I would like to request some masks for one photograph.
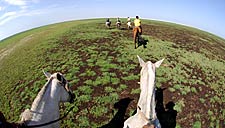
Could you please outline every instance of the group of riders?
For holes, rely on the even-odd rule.
[[[136,48],[136,43],[140,41],[137,41],[140,39],[141,39],[142,30],[141,23],[141,19],[140,21],[139,16],[136,16],[133,23],[134,27],[133,28],[133,37],[135,45],[135,50]],[[132,29],[132,25],[131,18],[129,17],[127,17],[127,26],[128,30]],[[119,18],[119,16],[116,21],[116,26],[119,30],[122,24]],[[105,24],[107,28],[110,28],[111,26],[111,22],[109,18],[108,19],[107,17],[106,22]],[[135,39],[139,39],[137,40]]]
[[[142,30],[141,25],[141,19],[140,21],[139,16],[136,16],[136,17],[133,23],[134,25],[134,29],[138,29],[140,32],[141,34]],[[130,17],[127,17],[127,23],[128,29],[131,29],[132,28],[132,24],[131,19]],[[120,18],[118,17],[116,21],[116,24],[117,28],[120,28],[122,24]],[[106,19],[106,23],[105,23],[107,28],[110,28],[111,26],[111,22],[109,18]]]

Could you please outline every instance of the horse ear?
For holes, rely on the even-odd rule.
[[[62,81],[62,77],[58,72],[57,74],[57,79],[60,81]]]
[[[44,75],[47,77],[48,80],[51,76],[51,74],[50,73],[46,72],[43,70]]]
[[[162,60],[158,61],[154,64],[157,69],[161,64],[163,62],[164,58]]]
[[[141,58],[137,55],[141,68],[142,67],[146,64],[145,63],[142,58]]]

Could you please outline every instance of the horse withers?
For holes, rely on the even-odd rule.
[[[59,119],[60,114],[59,107],[60,102],[73,102],[74,98],[74,96],[72,92],[69,87],[68,82],[61,73],[56,73],[52,74],[45,72],[44,73],[48,80],[47,82],[42,88],[33,102],[31,108],[24,111],[21,115],[21,122],[23,122],[27,127],[32,126],[44,124],[46,123],[46,125],[42,125],[41,128],[59,128],[60,126],[59,122],[49,123],[50,122]]]

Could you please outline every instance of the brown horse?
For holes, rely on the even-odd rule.
[[[138,43],[139,37],[141,35],[142,31],[141,26],[137,27],[134,27],[133,32],[133,37],[135,48],[136,50],[137,47],[136,46],[137,41]]]

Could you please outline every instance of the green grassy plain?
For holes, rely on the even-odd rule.
[[[167,88],[164,92],[164,104],[170,101],[175,102],[175,108],[178,112],[177,121],[177,127],[191,127],[195,128],[202,127],[221,127],[225,126],[224,118],[225,116],[225,83],[225,57],[225,40],[206,32],[201,31],[197,29],[170,23],[147,20],[143,20],[143,37],[148,41],[147,48],[140,47],[135,50],[132,38],[132,30],[117,30],[113,24],[112,29],[105,29],[105,19],[90,19],[60,23],[33,29],[13,36],[0,42],[0,71],[1,75],[0,80],[0,109],[4,114],[8,121],[15,122],[19,120],[19,114],[31,105],[38,92],[46,82],[42,70],[48,71],[52,73],[57,72],[62,72],[70,83],[72,89],[77,97],[74,104],[65,103],[61,110],[62,114],[72,106],[76,106],[61,123],[62,127],[100,127],[108,123],[118,111],[113,105],[121,99],[129,97],[134,99],[127,109],[126,115],[130,116],[135,109],[140,92],[138,83],[140,75],[139,74],[141,68],[138,63],[137,54],[146,61],[150,61],[155,62],[165,57],[164,65],[157,69],[157,86]]]

